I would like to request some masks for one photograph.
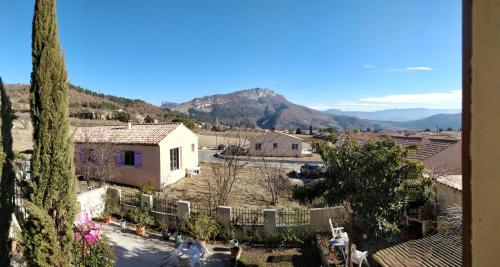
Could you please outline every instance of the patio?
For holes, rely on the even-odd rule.
[[[120,267],[158,266],[161,266],[166,260],[170,252],[175,250],[175,245],[173,241],[165,241],[162,236],[157,234],[151,233],[146,237],[142,237],[135,235],[135,230],[130,226],[126,229],[122,230],[117,222],[112,222],[104,226],[104,232],[116,255],[116,261],[115,266]],[[229,252],[220,252],[220,250],[214,251],[214,245],[206,244],[207,248],[211,254],[206,257],[204,261],[204,266],[210,267],[223,266],[228,266],[230,259]],[[181,259],[181,266],[190,266],[188,259]]]

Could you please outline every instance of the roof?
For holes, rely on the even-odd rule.
[[[273,131],[276,133],[278,133],[289,137],[294,138],[298,140],[303,141],[303,139],[299,137],[289,134],[281,132]]]
[[[441,232],[434,235],[415,240],[408,241],[401,244],[378,251],[371,257],[382,266],[392,266],[411,267],[415,266],[428,267],[446,266],[451,267],[457,266],[462,266],[462,240],[459,232],[451,231]]]
[[[436,178],[436,182],[457,190],[462,191],[462,175],[446,175],[444,176],[440,176]]]
[[[97,143],[126,144],[154,145],[158,144],[173,131],[183,123],[161,123],[159,124],[132,124],[132,126],[129,130],[126,125],[122,126],[99,126],[79,127],[75,128],[74,135],[74,139],[75,143]]]

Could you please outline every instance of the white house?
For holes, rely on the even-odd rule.
[[[186,175],[188,171],[198,168],[198,138],[191,130],[181,123],[139,124],[129,124],[124,126],[108,126],[80,127],[76,128],[74,133],[75,151],[75,160],[78,164],[90,160],[98,163],[112,162],[109,166],[113,172],[108,181],[135,186],[140,186],[149,180],[158,191],[170,184],[174,183]],[[82,156],[89,154],[89,150],[93,154],[90,158]],[[106,146],[110,149],[102,150]]]
[[[275,131],[268,131],[249,138],[249,147],[248,151],[250,156],[262,156],[285,157],[301,157],[303,153],[303,139],[296,137],[292,135],[279,132]]]

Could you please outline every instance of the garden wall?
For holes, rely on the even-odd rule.
[[[105,205],[105,201],[107,186],[80,193],[77,196],[77,202],[79,207],[79,211],[86,211],[90,213],[94,217],[100,217],[104,209]]]

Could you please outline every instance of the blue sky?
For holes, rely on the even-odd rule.
[[[156,104],[164,100],[183,102],[196,97],[257,87],[271,88],[296,103],[320,109],[335,108],[346,110],[375,110],[387,108],[421,107],[436,108],[460,108],[461,98],[461,1],[457,0],[369,0],[365,1],[339,0],[211,0],[144,0],[72,0],[57,2],[59,31],[70,82],[98,92],[144,100]],[[6,83],[28,83],[31,71],[31,24],[34,0],[0,0],[0,75]]]

